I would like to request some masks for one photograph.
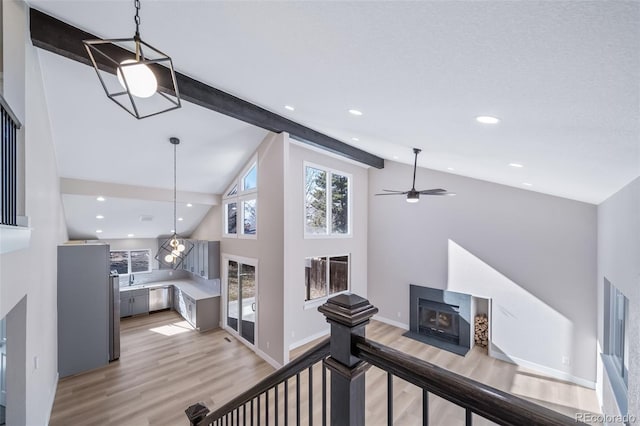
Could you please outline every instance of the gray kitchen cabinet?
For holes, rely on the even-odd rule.
[[[220,278],[220,241],[198,241],[197,248],[198,246],[196,267],[194,274],[205,279],[213,279]]]
[[[195,328],[201,331],[205,331],[214,328],[219,327],[220,315],[220,296],[214,296],[198,300],[192,297],[185,292],[181,290],[178,286],[174,286],[173,295],[173,309],[177,312]]]
[[[141,289],[120,291],[120,316],[123,317],[137,315],[149,312],[149,288],[145,288]]]

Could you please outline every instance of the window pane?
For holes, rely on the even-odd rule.
[[[330,294],[348,290],[348,283],[349,267],[348,263],[349,259],[347,256],[330,257],[330,280],[329,278]]]
[[[110,271],[115,271],[119,274],[128,274],[129,251],[110,251]]]
[[[326,258],[322,257],[305,258],[305,277],[306,293],[305,300],[312,300],[326,296]]]
[[[347,177],[336,174],[332,174],[332,233],[337,234],[344,234],[348,233],[348,203],[349,181]]]
[[[130,252],[131,270],[132,273],[141,272],[151,272],[151,266],[150,262],[151,256],[149,250],[136,250]]]
[[[244,224],[243,233],[248,235],[252,235],[256,234],[256,200],[243,201]]]
[[[234,185],[232,189],[227,193],[227,196],[229,196],[237,194],[237,185]]]
[[[327,192],[326,185],[327,172],[311,167],[306,167],[305,186],[305,208],[306,216],[305,229],[306,233],[317,234],[326,234],[326,198]]]
[[[227,281],[227,325],[237,331],[238,329],[238,319],[239,309],[238,305],[239,297],[238,262],[228,260]]]
[[[254,189],[257,187],[257,167],[255,163],[252,167],[243,178],[243,190],[247,190]]]
[[[237,210],[237,203],[228,203],[227,206],[226,219],[227,217],[226,224],[226,230],[227,234],[236,234]]]

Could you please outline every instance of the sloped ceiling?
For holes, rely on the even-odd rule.
[[[322,2],[142,1],[142,37],[171,55],[177,70],[384,158],[407,163],[412,162],[411,146],[422,148],[420,166],[597,204],[639,175],[640,4],[636,2]],[[105,98],[91,69],[41,51],[43,71],[62,176],[168,186],[167,164],[171,162],[167,138],[176,134],[185,141],[179,152],[179,186],[186,190],[219,193],[261,140],[264,132],[191,105],[177,111],[138,123]],[[30,1],[31,5],[83,29],[105,37],[129,37],[133,31],[133,1]],[[502,119],[498,125],[482,125],[473,119],[479,115],[493,115]],[[352,107],[365,113],[358,117],[347,113]],[[285,105],[295,106],[295,112],[284,109]],[[436,181],[421,186],[438,186]]]

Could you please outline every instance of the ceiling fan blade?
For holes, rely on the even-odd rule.
[[[396,193],[406,193],[406,191],[393,190],[383,189],[381,190],[385,192]]]
[[[440,192],[436,193],[429,193],[424,195],[435,196],[455,196],[456,194],[457,193],[449,192]]]
[[[377,196],[386,195],[404,195],[408,193],[409,192],[389,192],[387,193],[383,193],[373,194]]]
[[[430,189],[417,191],[421,194],[435,194],[445,192],[447,192],[447,190],[441,188],[438,188],[434,189]]]

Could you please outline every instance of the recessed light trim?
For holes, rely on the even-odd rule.
[[[181,216],[180,218],[179,216],[178,221],[183,221],[184,220]]]
[[[290,111],[295,111],[295,107],[289,105],[285,105],[284,108]]]
[[[95,199],[100,202],[104,202],[105,200],[106,199],[102,196],[99,196]]]
[[[187,207],[191,207],[194,205],[191,203],[187,203],[186,207],[187,205]]]
[[[104,216],[102,215],[96,215],[96,219],[100,219],[98,220],[104,219]]]
[[[476,121],[482,124],[498,124],[500,121],[500,119],[496,117],[492,116],[476,116]]]
[[[398,160],[399,158],[399,156],[395,155],[393,155],[393,159]]]
[[[128,234],[127,236],[130,238],[136,236],[133,234]]]
[[[515,168],[522,168],[525,166],[519,163],[509,163],[509,166]]]
[[[103,231],[101,229],[97,229],[96,232],[98,234],[102,233]]]
[[[455,171],[456,170],[452,167],[447,167],[447,170],[451,171]]]
[[[349,109],[348,112],[353,115],[356,116],[362,116],[363,114],[360,110],[354,109]]]
[[[358,142],[360,139],[356,137],[352,137],[351,140]]]
[[[534,185],[531,183],[527,182],[523,182],[522,185],[527,187],[531,187]]]

